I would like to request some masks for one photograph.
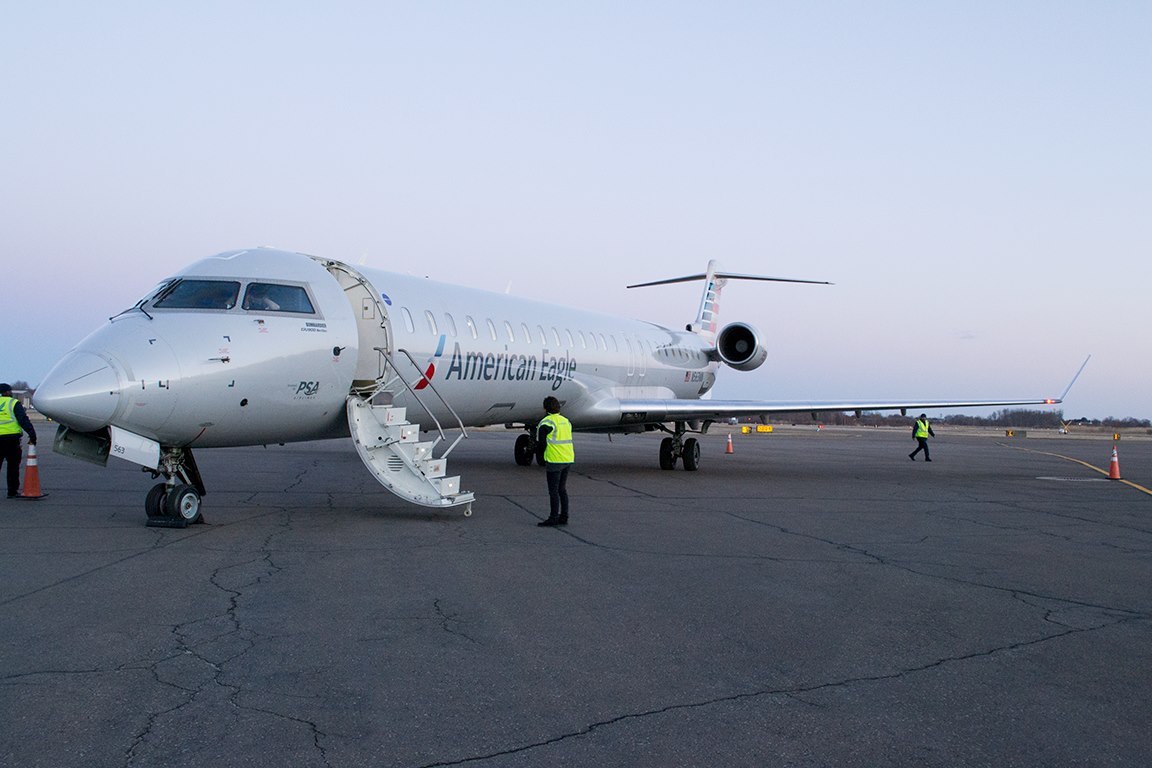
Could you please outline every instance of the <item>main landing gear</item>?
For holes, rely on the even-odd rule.
[[[536,456],[537,450],[537,442],[534,436],[530,432],[526,432],[517,437],[514,449],[514,455],[516,463],[521,466],[530,466]]]
[[[661,440],[659,452],[659,465],[662,470],[671,470],[675,468],[677,461],[682,460],[685,471],[695,471],[699,469],[701,453],[699,441],[694,437],[685,438],[689,425],[684,422],[676,422],[673,430],[662,425],[658,428],[672,435]],[[514,450],[515,462],[521,466],[530,466],[537,455],[537,442],[531,432],[525,432],[516,438]]]
[[[660,468],[664,470],[673,470],[678,459],[683,459],[683,466],[686,471],[695,471],[699,468],[700,458],[700,450],[699,441],[694,438],[683,439],[688,426],[683,422],[676,422],[674,430],[669,430],[665,427],[660,427],[666,431],[671,431],[672,436],[664,438],[661,442],[659,453],[659,460]]]
[[[156,470],[144,469],[156,478],[163,476],[165,481],[154,485],[146,495],[145,504],[148,527],[183,528],[195,523],[203,522],[201,511],[201,497],[207,493],[190,449],[166,448],[162,452],[159,466]]]

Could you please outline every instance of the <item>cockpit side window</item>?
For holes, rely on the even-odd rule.
[[[146,294],[136,303],[135,307],[140,307],[149,301],[161,297],[176,280],[168,279],[159,284]]]
[[[306,291],[302,286],[254,282],[248,285],[242,306],[246,310],[266,312],[283,312],[307,314],[314,314],[315,311]]]
[[[161,293],[154,306],[158,308],[171,309],[203,309],[230,310],[236,305],[241,283],[234,281],[195,279],[183,279],[175,282]]]

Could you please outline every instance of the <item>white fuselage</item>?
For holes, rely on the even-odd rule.
[[[175,277],[181,280],[224,280],[238,291],[232,304],[215,307],[165,306],[165,290],[154,291],[137,307],[115,317],[84,340],[50,372],[37,393],[36,406],[72,429],[92,432],[112,425],[168,446],[214,447],[289,442],[347,435],[345,401],[351,390],[388,374],[381,355],[386,354],[407,381],[418,387],[422,407],[404,387],[394,387],[396,405],[407,406],[410,421],[430,428],[425,405],[445,427],[455,426],[446,401],[466,426],[536,422],[542,415],[542,398],[552,394],[565,403],[564,411],[578,428],[611,429],[623,425],[620,410],[609,406],[615,400],[699,398],[712,387],[717,366],[707,341],[695,333],[382,271],[363,269],[287,251],[254,248],[200,260]],[[311,312],[245,308],[254,283],[270,283],[308,295]]]

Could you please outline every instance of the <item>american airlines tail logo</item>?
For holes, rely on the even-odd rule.
[[[442,333],[439,338],[435,353],[429,358],[427,367],[420,381],[414,386],[415,390],[421,390],[426,388],[430,383],[431,379],[435,373],[437,363],[443,354],[446,341],[446,336]]]
[[[716,319],[719,313],[719,306],[718,301],[720,288],[723,287],[715,282],[710,282],[707,287],[706,292],[706,297],[701,317],[703,329],[707,331],[715,332],[717,323]]]

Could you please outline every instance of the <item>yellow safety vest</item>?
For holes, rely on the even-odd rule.
[[[917,418],[914,434],[914,438],[929,438],[929,423],[927,419],[922,420]]]
[[[23,431],[15,417],[14,409],[17,402],[13,397],[0,397],[0,435],[18,435]]]
[[[572,437],[572,429],[570,421],[560,414],[548,414],[537,426],[549,425],[551,429],[547,436],[544,457],[545,463],[574,463],[574,447]]]

